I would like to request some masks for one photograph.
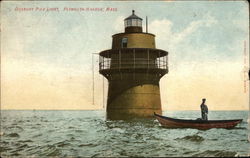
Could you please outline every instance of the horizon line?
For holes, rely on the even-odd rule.
[[[106,111],[105,109],[0,109],[0,111],[103,111],[107,112]],[[220,109],[216,110],[208,110],[211,111],[249,111],[250,113],[250,110],[248,109],[239,109],[227,110],[223,110]],[[199,110],[162,110],[163,112],[170,111],[201,111]]]

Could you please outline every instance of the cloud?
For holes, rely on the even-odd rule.
[[[181,42],[188,38],[189,34],[190,35],[199,29],[203,27],[210,27],[218,22],[217,21],[216,19],[208,14],[206,14],[203,19],[196,21],[192,21],[185,29],[178,33],[174,34],[173,35],[174,39],[173,40],[173,45],[179,44]]]
[[[194,21],[190,22],[184,29],[178,32],[173,32],[172,29],[174,26],[173,22],[167,19],[157,20],[152,21],[149,25],[150,31],[154,33],[156,35],[157,39],[157,44],[166,49],[171,51],[177,47],[177,45],[186,40],[190,35],[198,30],[203,27],[211,27],[211,26],[216,24],[217,22],[217,20],[208,13],[201,19],[196,21]]]

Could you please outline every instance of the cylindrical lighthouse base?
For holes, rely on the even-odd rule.
[[[162,113],[160,95],[159,85],[149,84],[142,84],[144,85],[135,86],[116,94],[112,93],[113,98],[108,104],[107,107],[107,119],[127,119],[135,117],[144,117],[142,118],[148,117],[152,117],[154,116],[154,112],[160,114]],[[109,90],[113,89],[112,84]]]

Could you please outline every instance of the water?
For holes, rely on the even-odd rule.
[[[208,130],[186,129],[168,129],[161,127],[156,119],[136,119],[124,121],[120,120],[116,121],[105,120],[105,111],[1,111],[1,127],[0,136],[1,134],[0,148],[1,156],[85,156],[89,157],[128,156],[160,157],[197,156],[201,157],[208,156],[245,156],[249,155],[248,128],[247,120],[248,116],[248,111],[210,111],[209,115],[209,119],[233,119],[244,118],[243,122],[233,129],[212,129]],[[200,117],[200,111],[181,111],[177,112],[165,112],[164,115],[179,118],[190,118],[194,119]]]

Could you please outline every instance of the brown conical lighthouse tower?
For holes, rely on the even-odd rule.
[[[111,37],[113,38],[112,45],[112,49],[106,50],[99,53],[100,57],[99,62],[99,72],[108,79],[109,86],[108,90],[107,111],[107,119],[121,119],[133,117],[152,117],[154,112],[161,114],[162,112],[160,94],[159,81],[162,76],[168,73],[167,58],[168,52],[156,48],[155,43],[155,35],[150,33],[143,32],[142,25],[142,19],[135,14],[133,9],[132,15],[124,20],[125,26],[125,32],[116,34]]]

